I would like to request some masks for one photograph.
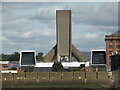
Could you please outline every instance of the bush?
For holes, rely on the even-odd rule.
[[[59,72],[60,72],[64,71],[63,64],[62,66],[61,62],[54,62],[53,66],[52,67],[52,71]]]
[[[81,64],[79,68],[79,70],[85,71],[85,64]]]
[[[17,68],[15,67],[13,67],[9,70],[17,70]]]
[[[44,61],[44,57],[43,56],[39,56],[37,55],[36,57],[37,61],[42,61],[43,62]]]

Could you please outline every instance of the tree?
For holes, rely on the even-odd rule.
[[[5,54],[1,54],[0,57],[1,60],[5,61],[9,61],[9,59],[10,55]]]
[[[9,70],[17,70],[17,68],[15,67],[13,67]]]
[[[43,56],[39,56],[37,55],[36,57],[37,61],[44,61],[44,57]]]
[[[52,67],[52,71],[59,72],[60,72],[64,71],[63,64],[62,66],[61,62],[54,62],[53,66]]]
[[[42,61],[43,62],[44,61],[43,52],[39,52],[37,56],[36,54],[36,60],[38,61]]]
[[[17,52],[12,53],[14,54],[1,54],[0,56],[0,60],[7,61],[19,61],[20,54]]]
[[[19,61],[20,55],[18,52],[13,52],[15,53],[11,54],[9,58],[8,57],[9,61]]]

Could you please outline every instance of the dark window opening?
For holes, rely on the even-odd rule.
[[[21,61],[21,65],[35,65],[35,61],[34,52],[22,52]]]

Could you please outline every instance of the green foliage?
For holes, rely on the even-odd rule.
[[[5,54],[1,54],[2,60],[5,61],[19,61],[20,54],[17,52],[12,53],[14,54],[8,54],[10,55]]]
[[[37,54],[36,59],[38,61],[44,61],[44,57],[42,56],[38,56]]]
[[[85,68],[85,64],[81,64],[80,67],[81,68]]]
[[[52,67],[52,71],[59,72],[60,72],[64,71],[63,64],[62,66],[61,62],[54,62],[53,66]]]
[[[9,61],[10,55],[5,54],[1,54],[1,56],[0,54],[1,60],[5,61]]]
[[[79,68],[80,71],[85,71],[85,64],[81,64]]]
[[[14,52],[14,53],[10,55],[9,60],[10,61],[19,61],[20,54],[18,52]]]
[[[17,70],[17,68],[15,67],[13,67],[9,70]]]
[[[39,56],[43,56],[43,52],[39,52],[38,55]]]

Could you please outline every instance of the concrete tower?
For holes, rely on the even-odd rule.
[[[81,53],[80,54],[79,50],[77,50],[73,44],[72,46],[72,39],[71,41],[72,35],[72,30],[70,29],[72,29],[71,25],[72,27],[71,22],[71,10],[56,10],[56,41],[57,39],[56,43],[57,42],[56,44],[44,58],[44,61],[48,62],[55,59],[58,61],[61,61],[63,58],[67,60],[67,61],[71,61],[73,55],[78,61],[85,61],[85,59]]]
[[[57,42],[56,40],[57,44],[57,59],[58,61],[62,59],[61,58],[65,57],[68,58],[69,61],[71,61],[71,48],[72,50],[71,45],[72,45],[71,42],[71,11],[69,10],[57,10],[56,13],[56,29],[57,29],[56,33],[57,37]]]

